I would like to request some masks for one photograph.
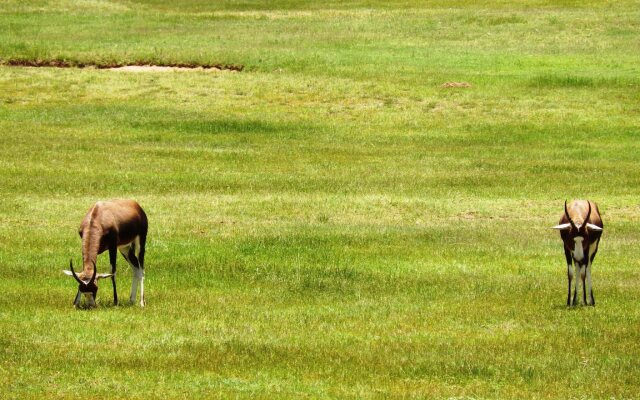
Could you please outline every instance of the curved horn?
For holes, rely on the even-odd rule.
[[[94,269],[93,274],[91,280],[90,279],[89,284],[92,284],[95,280],[97,273],[97,268],[96,263],[94,260],[93,262]]]
[[[574,223],[569,215],[567,207],[567,200],[565,200],[564,208],[565,212],[565,216],[566,216],[568,220],[571,225],[572,228],[577,229]]]
[[[585,226],[589,221],[591,210],[591,202],[587,200],[588,204],[588,211],[586,217],[584,221]]]
[[[83,283],[76,274],[73,268],[72,264],[72,260],[70,258],[70,270],[72,273],[72,275],[79,284],[84,285],[84,281]]]

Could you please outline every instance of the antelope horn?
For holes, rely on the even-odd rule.
[[[569,215],[567,207],[567,200],[565,200],[564,208],[565,212],[565,215],[567,218],[572,227],[572,228],[577,229],[574,223]]]
[[[587,215],[585,219],[584,224],[586,225],[589,221],[591,210],[591,203],[590,201],[586,201],[588,202],[588,210]]]
[[[70,258],[70,270],[72,273],[72,275],[79,284],[84,285],[84,282],[80,280],[78,276],[76,274],[73,268],[72,264],[72,260]]]
[[[93,263],[94,269],[92,277],[89,283],[90,284],[94,282],[97,274],[97,268],[96,263],[94,260]]]

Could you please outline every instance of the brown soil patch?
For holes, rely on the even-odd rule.
[[[159,72],[168,71],[182,71],[205,70],[201,67],[175,67],[169,66],[147,65],[130,65],[124,66],[111,68],[107,68],[110,70],[130,72],[146,72],[161,71]],[[212,68],[211,70],[220,70]]]
[[[466,82],[447,82],[441,85],[442,88],[460,88],[460,87],[464,88],[471,87],[472,85]]]
[[[19,67],[42,67],[65,68],[85,68],[108,69],[119,69],[143,71],[159,71],[181,69],[181,70],[194,69],[210,69],[236,71],[242,71],[245,66],[234,64],[205,64],[183,63],[177,63],[155,64],[143,61],[131,63],[85,63],[73,61],[61,60],[32,60],[11,59],[7,60],[0,60],[0,65],[14,66]]]

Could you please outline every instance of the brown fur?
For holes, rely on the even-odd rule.
[[[593,224],[602,228],[603,227],[598,206],[594,202],[586,200],[575,200],[568,205],[567,208],[570,217],[573,222],[578,225],[585,225],[587,222]],[[569,221],[563,211],[563,213],[559,224],[568,223]],[[589,221],[585,221],[588,210],[589,204],[591,205],[591,213],[589,217]]]
[[[81,223],[79,230],[80,237],[82,238],[83,270],[79,277],[83,279],[89,279],[93,273],[93,267],[98,255],[112,247],[116,248],[130,243],[139,235],[146,236],[148,225],[146,215],[138,203],[132,200],[98,201],[88,212]]]

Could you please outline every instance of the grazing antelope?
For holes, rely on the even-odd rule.
[[[130,302],[135,303],[138,284],[140,288],[140,306],[144,307],[144,262],[145,246],[148,227],[148,221],[145,213],[138,203],[132,200],[98,201],[88,212],[80,225],[79,232],[82,242],[83,270],[77,275],[70,260],[70,270],[62,271],[68,275],[73,276],[79,285],[77,294],[74,301],[75,306],[79,305],[82,293],[86,297],[91,307],[95,305],[95,301],[98,288],[97,281],[103,278],[111,277],[113,288],[114,305],[118,303],[115,275],[117,252],[118,249],[133,269],[133,279],[130,296]],[[109,250],[111,273],[107,274],[98,274],[96,266],[97,255]]]
[[[603,229],[603,225],[597,205],[589,200],[574,200],[568,208],[565,200],[564,213],[561,218],[559,224],[552,228],[560,230],[560,235],[564,243],[564,248],[567,265],[568,283],[568,290],[567,305],[576,305],[579,288],[578,279],[578,272],[582,281],[583,291],[583,303],[587,305],[587,296],[589,296],[590,304],[595,306],[595,302],[592,287],[591,274],[592,264],[598,249],[599,242]],[[575,288],[572,299],[571,295],[571,282],[575,277]],[[575,269],[575,274],[571,267],[573,262]]]

